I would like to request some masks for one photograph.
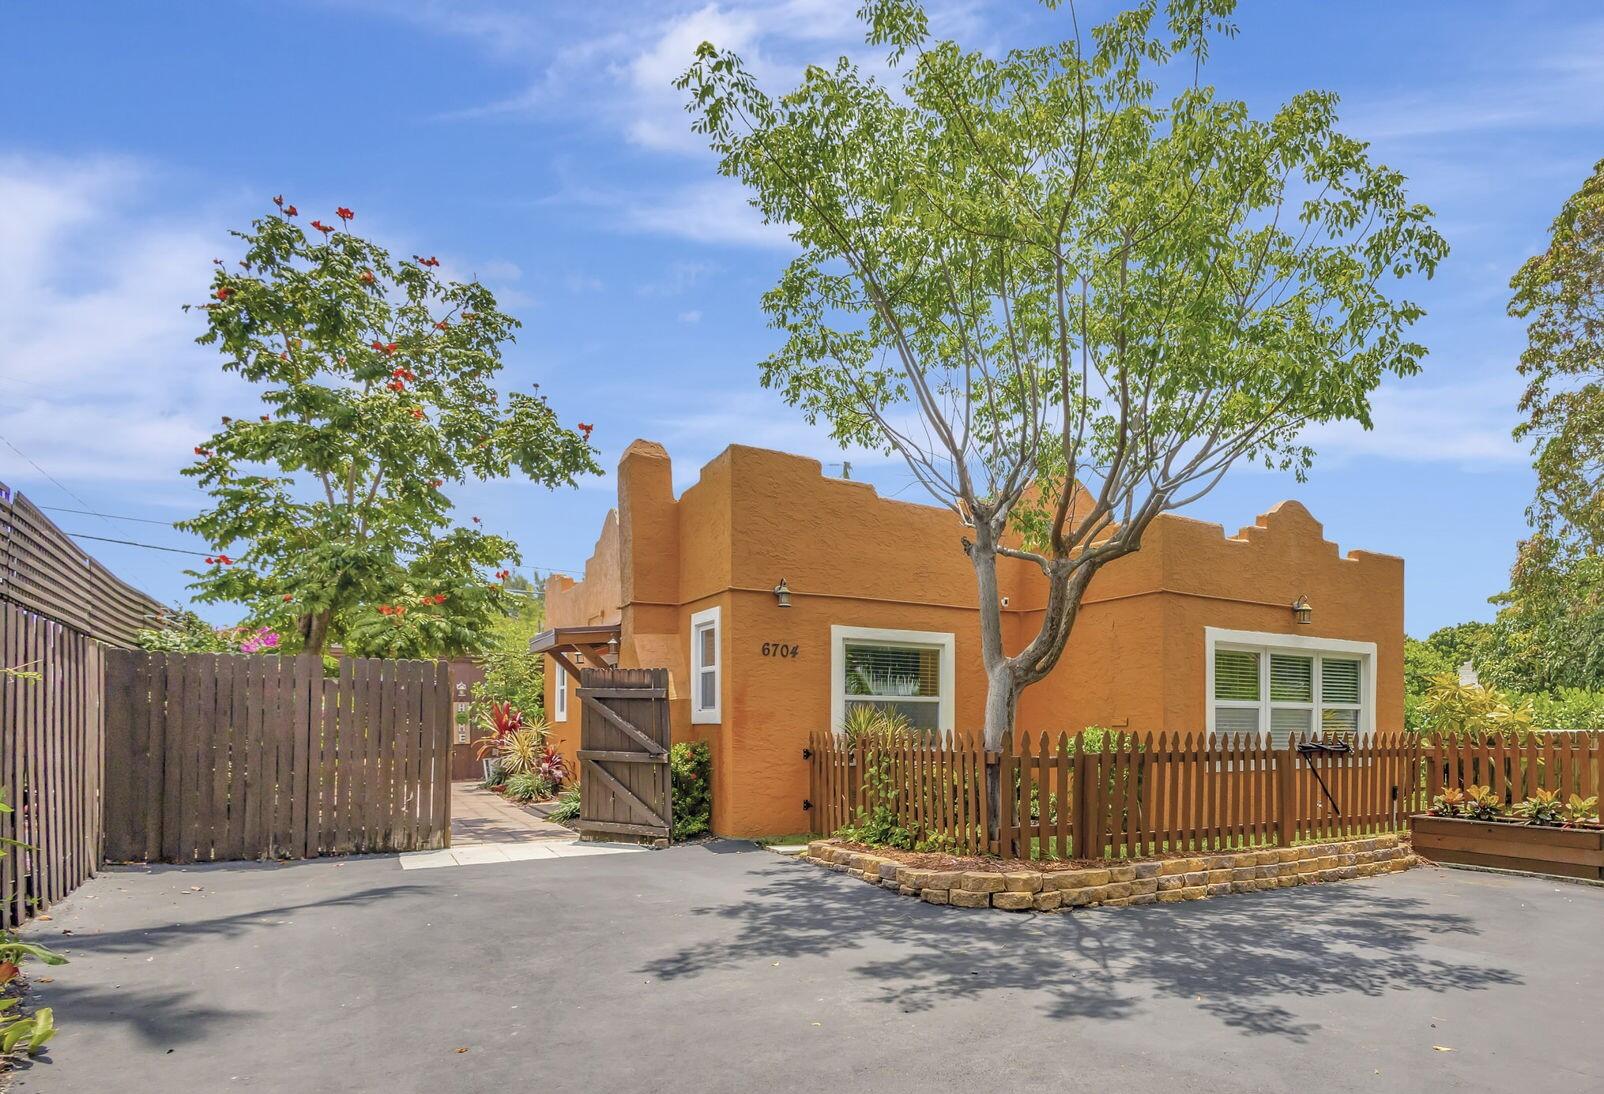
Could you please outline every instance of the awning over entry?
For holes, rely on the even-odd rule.
[[[580,674],[575,658],[582,657],[597,667],[614,667],[617,663],[617,644],[621,630],[620,624],[552,628],[539,633],[530,640],[528,649],[533,654],[550,654],[576,680]]]

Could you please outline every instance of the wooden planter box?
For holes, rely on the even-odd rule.
[[[1413,850],[1428,860],[1600,880],[1604,880],[1604,827],[1561,828],[1423,815],[1411,816]]]

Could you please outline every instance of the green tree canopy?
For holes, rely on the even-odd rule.
[[[762,365],[762,380],[840,440],[897,452],[930,495],[964,521],[980,594],[982,655],[989,682],[985,733],[993,746],[1013,721],[1019,690],[1049,673],[1062,653],[1088,581],[1103,564],[1136,550],[1153,518],[1202,497],[1240,459],[1303,474],[1313,454],[1300,435],[1310,423],[1370,419],[1370,395],[1385,376],[1415,373],[1425,349],[1404,336],[1422,309],[1390,295],[1392,281],[1433,270],[1447,248],[1397,172],[1372,161],[1364,144],[1337,131],[1335,95],[1306,91],[1263,118],[1202,82],[1212,39],[1232,33],[1233,0],[1144,0],[1083,36],[1072,4],[1062,12],[1063,42],[996,53],[933,40],[917,0],[867,0],[862,9],[869,44],[886,49],[899,86],[887,87],[850,60],[806,69],[794,91],[766,94],[736,54],[705,42],[679,83],[725,174],[741,181],[768,222],[786,225],[800,251],[762,302],[785,341]],[[1050,592],[1040,631],[1011,657],[1002,647],[996,556],[1025,559],[1045,574]]]
[[[516,470],[545,487],[573,484],[579,475],[598,472],[586,425],[566,429],[539,390],[498,393],[502,349],[518,326],[484,285],[443,280],[431,255],[396,262],[384,248],[347,230],[351,209],[303,228],[296,207],[275,199],[278,209],[235,235],[244,245],[237,267],[216,264],[200,342],[220,349],[225,367],[259,387],[262,413],[224,418],[218,431],[195,447],[196,462],[184,470],[210,494],[211,508],[179,526],[209,539],[218,552],[192,584],[200,601],[244,603],[257,623],[278,623],[314,653],[336,637],[356,651],[396,657],[471,652],[485,647],[491,623],[507,615],[508,597],[500,582],[519,558],[514,544],[471,523],[455,524],[445,491],[450,484],[504,477]]]

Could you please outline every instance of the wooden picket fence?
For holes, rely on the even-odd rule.
[[[1604,732],[1581,733],[1511,734],[1473,738],[1462,736],[1445,738],[1435,750],[1429,772],[1431,793],[1434,797],[1445,787],[1486,786],[1508,804],[1518,803],[1541,789],[1556,791],[1565,800],[1573,793],[1585,799],[1604,793]]]
[[[1427,758],[1417,737],[1385,733],[1366,738],[1346,754],[1300,755],[1292,742],[1278,750],[1265,741],[1239,735],[1104,734],[1100,747],[1083,752],[1074,736],[1005,735],[1000,750],[985,751],[976,735],[957,734],[945,741],[898,738],[844,745],[833,735],[818,734],[810,742],[810,800],[815,833],[831,833],[887,806],[902,827],[963,853],[988,853],[1008,858],[1119,859],[1165,853],[1289,845],[1297,841],[1383,833],[1406,828],[1408,814],[1428,805]],[[996,826],[987,824],[992,793],[997,793]]]
[[[325,678],[320,658],[158,653],[112,649],[106,653],[107,715],[106,855],[110,860],[178,863],[438,848],[449,843],[451,697],[446,663],[343,658],[338,678]]]
[[[0,927],[15,926],[66,896],[98,869],[100,848],[100,804],[104,727],[100,677],[104,648],[83,634],[8,602],[0,605],[0,657],[9,671],[0,677],[0,787],[13,812],[0,814],[0,837],[18,841],[24,846],[7,846],[0,858]]]

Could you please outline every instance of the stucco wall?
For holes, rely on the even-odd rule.
[[[955,641],[955,726],[966,731],[981,727],[985,685],[979,662],[975,579],[960,542],[965,532],[954,513],[877,496],[872,486],[823,477],[818,461],[734,445],[704,467],[699,481],[675,500],[669,458],[660,445],[636,441],[621,461],[615,535],[611,515],[581,584],[561,584],[547,606],[553,627],[608,621],[604,608],[613,596],[622,628],[620,662],[625,667],[669,667],[674,740],[706,739],[715,751],[714,828],[727,836],[805,831],[807,768],[800,755],[809,733],[831,726],[831,625],[952,633]],[[1078,731],[1088,724],[1201,731],[1206,718],[1205,626],[1376,642],[1378,654],[1377,729],[1400,728],[1402,715],[1402,560],[1361,551],[1341,556],[1303,506],[1287,501],[1232,538],[1219,526],[1167,515],[1152,524],[1142,551],[1108,565],[1093,581],[1064,656],[1052,675],[1022,694],[1019,722],[1025,728]],[[692,725],[688,697],[690,615],[714,604],[721,606],[722,717],[717,725]],[[1028,563],[999,560],[1006,643],[1016,650],[1036,632],[1045,595],[1044,580]],[[1313,626],[1295,625],[1289,604],[1302,594],[1315,606]],[[559,747],[577,748],[578,706],[571,703],[569,723],[558,732]],[[783,577],[792,591],[792,607],[778,608],[772,589]],[[797,657],[764,657],[765,642],[797,646]]]

